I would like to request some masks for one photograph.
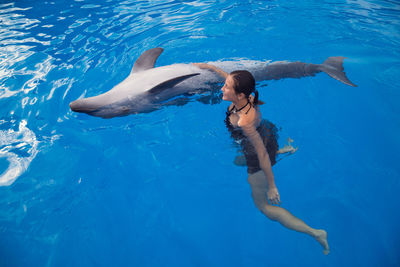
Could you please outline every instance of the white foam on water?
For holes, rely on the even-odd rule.
[[[12,184],[15,180],[27,170],[31,162],[35,157],[38,151],[38,147],[39,141],[37,141],[36,136],[33,131],[26,127],[27,122],[23,119],[19,124],[19,128],[17,132],[12,129],[6,130],[0,130],[0,157],[8,159],[9,164],[8,168],[0,175],[0,186],[8,186]],[[18,151],[24,152],[19,154],[18,155]]]

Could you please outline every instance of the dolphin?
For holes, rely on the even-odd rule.
[[[173,103],[174,98],[187,94],[215,90],[217,84],[223,82],[223,78],[209,70],[201,69],[192,64],[174,64],[154,68],[156,60],[163,51],[163,48],[154,48],[144,52],[136,61],[129,76],[110,90],[100,95],[75,100],[69,104],[72,111],[84,113],[94,116],[105,118],[109,118],[153,111],[163,106]],[[228,72],[239,69],[245,69],[251,72],[257,81],[270,80],[276,80],[286,78],[298,78],[317,75],[317,73],[324,72],[333,78],[350,86],[356,86],[346,77],[343,66],[344,57],[330,57],[321,64],[315,64],[299,62],[277,61],[278,62],[247,60],[226,61],[208,62]]]

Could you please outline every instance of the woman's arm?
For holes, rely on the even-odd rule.
[[[226,78],[229,74],[222,70],[223,69],[218,68],[215,66],[210,64],[204,63],[191,63],[194,65],[202,69],[207,69],[211,70],[215,72],[222,77],[226,79]]]
[[[258,158],[260,167],[264,173],[267,178],[268,188],[267,194],[269,201],[273,204],[280,204],[280,198],[278,190],[275,183],[275,180],[270,160],[269,155],[261,138],[261,137],[252,123],[244,125],[240,126],[243,132],[248,139],[254,147],[256,151]]]

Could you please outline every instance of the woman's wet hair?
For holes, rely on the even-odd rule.
[[[249,71],[243,70],[238,70],[230,73],[230,76],[233,78],[234,82],[234,89],[237,95],[238,94],[242,93],[249,99],[251,94],[253,93],[255,94],[253,103],[254,105],[258,104],[258,92],[255,88],[255,80],[253,76]]]

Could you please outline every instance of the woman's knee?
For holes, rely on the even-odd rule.
[[[256,207],[265,215],[270,219],[272,220],[276,220],[276,212],[274,212],[273,206],[269,205],[267,201],[267,198],[261,198],[263,199],[257,198],[253,195],[253,200]]]
[[[279,218],[279,213],[276,208],[278,208],[277,207],[267,204],[261,209],[261,210],[263,214],[267,216],[270,220],[275,221],[277,221]]]

